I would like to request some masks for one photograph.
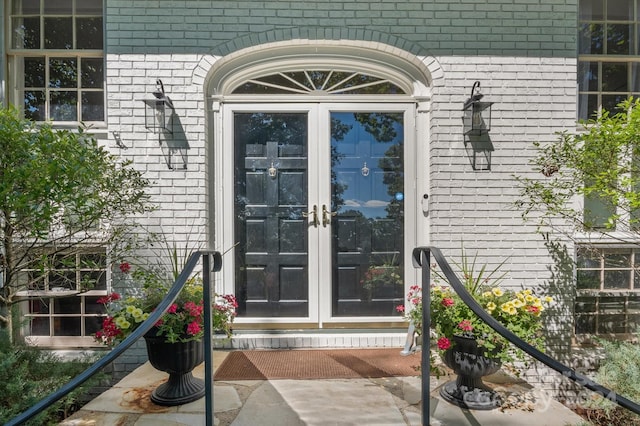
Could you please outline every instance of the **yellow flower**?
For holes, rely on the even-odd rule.
[[[499,297],[503,295],[505,293],[499,288],[494,288],[490,291],[497,297]]]
[[[129,328],[131,324],[123,317],[118,317],[117,319],[116,317],[115,323],[120,329],[125,330]]]
[[[503,303],[500,307],[501,310],[506,313],[509,313],[510,308],[512,308],[511,304],[508,301],[507,303]]]
[[[496,304],[493,302],[489,302],[486,307],[486,309],[490,312],[496,309]]]
[[[519,291],[516,295],[517,298],[521,300],[524,300],[525,296],[524,293],[520,292]]]
[[[508,312],[510,315],[514,315],[517,314],[517,309],[515,307],[511,306],[511,308],[510,306]]]
[[[553,298],[549,296],[546,296],[544,299],[545,302],[547,303],[551,303],[553,302]]]
[[[516,299],[512,301],[512,303],[515,308],[519,308],[525,305],[525,304],[522,300],[518,299]]]
[[[127,305],[125,309],[126,313],[131,314],[137,309],[134,305]]]
[[[532,294],[532,290],[528,289],[526,289],[522,292],[526,295],[530,295]]]
[[[492,296],[492,292],[488,291],[482,293],[482,297],[487,298],[491,297]]]
[[[535,299],[535,297],[529,294],[528,293],[525,297],[525,300],[528,302],[533,302]]]

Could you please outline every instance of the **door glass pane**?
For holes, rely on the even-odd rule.
[[[306,113],[234,113],[234,126],[235,240],[238,244],[236,251],[236,296],[239,302],[238,315],[248,317],[308,317],[308,220],[303,215],[308,206],[307,161],[307,143],[308,137]]]
[[[404,288],[403,270],[404,260],[403,246],[404,212],[403,113],[370,112],[366,113],[332,112],[331,117],[331,183],[332,189],[331,210],[337,214],[332,217],[332,298],[332,316],[396,316],[395,305],[402,303]]]

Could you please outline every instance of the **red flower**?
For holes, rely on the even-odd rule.
[[[527,305],[525,309],[529,312],[534,313],[536,313],[540,311],[540,308],[536,306],[533,306],[529,305],[528,307]]]
[[[451,343],[449,339],[445,337],[438,338],[437,345],[440,350],[446,350],[450,348],[451,347]]]
[[[197,335],[201,330],[201,328],[198,322],[196,321],[194,321],[187,325],[187,334],[192,335]]]
[[[131,265],[127,262],[121,262],[119,266],[120,270],[122,273],[127,274],[129,273],[131,269]]]
[[[397,305],[395,309],[396,309],[397,312],[404,312],[405,310],[405,309],[404,305]]]
[[[464,331],[472,331],[473,329],[473,327],[470,320],[463,320],[458,324],[458,328],[459,328]]]
[[[177,304],[173,303],[175,304],[170,305],[166,312],[172,314],[176,313],[178,308]]]
[[[446,307],[449,307],[454,305],[454,300],[450,298],[445,298],[447,297],[443,298],[441,304]]]

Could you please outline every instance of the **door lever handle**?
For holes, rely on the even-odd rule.
[[[323,226],[325,227],[329,224],[331,223],[331,217],[337,216],[337,212],[333,212],[328,210],[326,205],[324,203],[322,208],[323,220]]]
[[[312,210],[308,212],[302,212],[302,216],[306,218],[310,216],[312,217],[311,221],[309,222],[315,227],[317,227],[319,223],[318,216],[317,206],[315,205],[314,205]]]

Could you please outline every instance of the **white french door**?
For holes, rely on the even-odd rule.
[[[224,268],[226,289],[234,292],[240,302],[238,322],[326,324],[391,320],[398,317],[395,306],[402,303],[406,291],[405,274],[413,275],[406,265],[414,239],[407,230],[412,221],[415,199],[411,176],[415,173],[413,146],[413,104],[346,104],[314,103],[310,104],[227,104],[223,111],[222,160],[219,164],[223,170],[222,206],[224,225],[222,232],[224,246],[236,245]]]

